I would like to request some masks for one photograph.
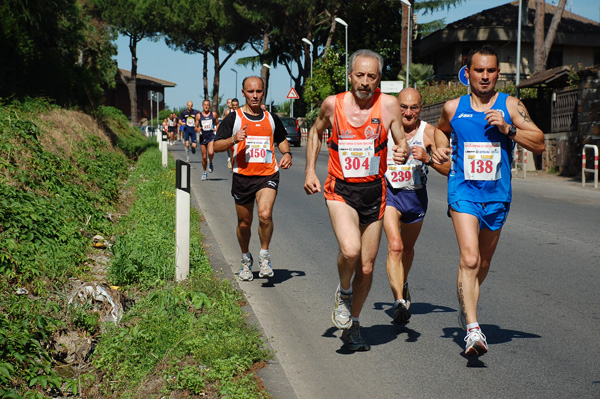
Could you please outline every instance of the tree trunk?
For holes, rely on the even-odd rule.
[[[214,73],[215,73],[213,81],[213,87],[212,100],[213,110],[217,110],[219,100],[220,75],[220,69],[221,69],[219,53],[219,43],[218,39],[215,39],[214,42],[215,43],[212,54],[214,59]]]
[[[270,69],[263,66],[261,66],[261,77],[264,83],[264,91],[263,104],[267,104],[267,96],[270,89],[269,84]],[[263,42],[262,55],[266,54],[269,50],[270,42],[269,30],[265,29],[263,36]]]
[[[209,98],[208,91],[208,59],[207,61],[208,54],[206,50],[201,53],[203,57],[203,92],[204,94],[202,98],[202,101]]]
[[[566,0],[560,0],[557,6],[557,11],[554,15],[545,38],[544,37],[545,0],[536,0],[536,10],[534,24],[534,65],[533,72],[536,73],[546,69],[547,61],[553,42],[555,38],[557,29],[563,14]]]
[[[411,13],[409,7],[403,3],[402,8],[402,33],[401,37],[402,37],[400,49],[401,49],[401,65],[404,66],[406,65],[408,60],[408,56],[407,39],[409,34],[408,29],[411,17]],[[414,0],[410,2],[414,5]]]
[[[137,51],[136,47],[138,42],[137,37],[129,36],[129,46],[131,54],[132,60],[132,65],[130,78],[127,82],[127,86],[129,95],[130,105],[131,121],[132,125],[137,126],[138,124],[138,117],[137,94],[137,88],[136,84],[137,76]]]

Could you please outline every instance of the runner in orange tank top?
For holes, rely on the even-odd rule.
[[[307,163],[304,189],[308,195],[321,192],[321,183],[315,172],[316,161],[322,145],[322,136],[325,129],[332,126],[332,137],[328,140],[329,152],[329,173],[324,186],[326,202],[334,231],[340,247],[338,262],[339,284],[335,293],[335,301],[332,319],[335,326],[343,330],[342,337],[350,350],[369,351],[370,345],[361,337],[359,316],[371,286],[373,269],[380,241],[385,203],[386,185],[384,175],[386,170],[387,132],[391,132],[398,145],[394,146],[394,160],[399,163],[405,163],[409,151],[401,122],[400,105],[395,97],[381,93],[378,88],[383,68],[383,58],[371,50],[359,50],[350,57],[348,78],[351,84],[351,91],[326,98],[321,107],[318,118],[310,130],[307,145]]]
[[[273,277],[274,273],[270,259],[269,248],[274,226],[272,213],[279,183],[280,169],[289,169],[292,164],[292,154],[287,140],[285,127],[277,116],[261,109],[261,105],[264,95],[264,83],[260,77],[248,77],[243,80],[242,91],[246,101],[244,106],[229,113],[219,126],[214,147],[216,152],[232,151],[233,172],[231,193],[234,198],[238,222],[236,233],[242,254],[241,265],[238,278],[243,281],[250,281],[254,279],[252,270],[253,260],[249,248],[254,210],[254,203],[256,202],[259,221],[258,231],[261,247],[259,258],[259,277]],[[275,156],[275,145],[282,154],[279,164]]]

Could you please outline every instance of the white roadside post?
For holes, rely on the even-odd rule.
[[[176,266],[176,273],[175,277],[176,281],[181,281],[187,279],[189,272],[190,246],[190,164],[178,159],[176,162],[176,252],[175,256]]]
[[[168,161],[168,156],[167,145],[168,135],[166,131],[162,131],[161,137],[162,137],[161,143],[162,159],[162,165],[163,167],[167,167]]]

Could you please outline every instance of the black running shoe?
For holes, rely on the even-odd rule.
[[[370,346],[362,337],[360,333],[360,322],[353,322],[350,328],[343,330],[342,334],[342,338],[347,344],[349,350],[354,351],[370,351]]]
[[[408,322],[411,316],[410,312],[407,308],[404,303],[400,302],[398,303],[397,303],[394,309],[393,321],[397,324],[401,324],[406,323]]]

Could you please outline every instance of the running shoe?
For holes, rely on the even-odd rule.
[[[408,309],[410,308],[411,300],[411,296],[410,291],[408,287],[408,282],[405,282],[403,288],[403,299],[405,300],[406,304],[406,309]]]
[[[208,180],[207,179],[207,173],[205,172],[203,172],[201,180],[204,181]]]
[[[209,173],[213,173],[214,168],[213,167],[213,163],[211,162],[209,163],[209,167],[208,169]]]
[[[408,309],[406,305],[402,301],[397,303],[396,302],[394,309],[393,321],[398,324],[402,324],[408,322],[411,316],[411,314]]]
[[[259,276],[260,278],[269,277],[273,277],[274,275],[270,260],[270,255],[266,255],[264,256],[260,255],[259,258]]]
[[[253,263],[253,259],[251,255],[249,255],[251,256],[247,259],[242,258],[241,263],[241,267],[238,276],[240,281],[252,281],[253,279],[252,267]]]
[[[189,163],[190,163],[190,159],[188,154],[186,157],[186,162]]]
[[[349,329],[352,325],[352,321],[350,313],[351,308],[352,304],[353,295],[343,295],[340,291],[339,284],[335,294],[335,304],[334,309],[332,315],[332,320],[335,326],[340,329]]]
[[[354,351],[370,351],[370,346],[364,339],[361,335],[360,330],[360,323],[357,321],[352,324],[350,328],[343,330],[342,334],[342,338],[347,344],[349,350]]]
[[[465,351],[465,355],[469,357],[481,356],[485,354],[488,350],[488,346],[485,335],[481,331],[479,328],[474,328],[469,331],[464,339],[466,343]]]
[[[195,154],[196,152],[196,148],[192,146],[191,148],[192,154]]]
[[[227,162],[227,168],[230,169],[232,168],[231,159],[232,158],[228,157]]]

